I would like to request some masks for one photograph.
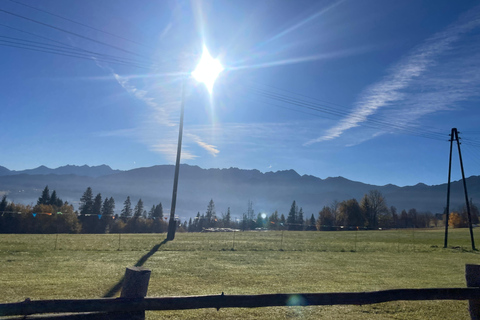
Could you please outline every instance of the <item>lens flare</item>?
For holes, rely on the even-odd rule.
[[[218,76],[224,69],[224,68],[221,64],[218,59],[213,59],[205,45],[203,47],[203,53],[199,63],[196,68],[192,73],[193,78],[197,81],[205,84],[206,87],[211,95],[213,89],[214,83]]]

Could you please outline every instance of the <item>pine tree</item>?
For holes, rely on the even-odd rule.
[[[106,198],[105,199],[102,206],[101,212],[102,216],[106,216],[109,214],[107,214],[109,210],[108,208],[109,204],[109,200],[110,199]]]
[[[312,214],[310,219],[309,220],[309,221],[308,225],[307,230],[313,231],[311,230],[316,230],[316,221],[314,217],[314,214]]]
[[[0,203],[0,212],[1,212],[5,211],[8,204],[6,198],[7,200],[7,195],[3,195],[2,200]]]
[[[92,190],[89,186],[82,196],[80,200],[80,212],[82,215],[93,214],[93,194]]]
[[[295,229],[295,225],[297,222],[297,212],[298,210],[296,205],[296,201],[294,200],[292,204],[286,221],[289,226],[288,227],[289,230],[293,230]]]
[[[114,212],[115,206],[115,201],[113,197],[110,197],[108,201],[108,209],[109,209],[107,213],[107,215],[109,215],[113,216],[115,211]]]
[[[208,228],[213,221],[215,214],[215,207],[213,199],[211,199],[207,207],[207,210],[205,216],[207,220],[208,226]]]
[[[135,207],[134,212],[134,217],[136,218],[140,218],[142,215],[144,210],[143,206],[144,207],[142,199],[139,199]]]
[[[132,215],[131,202],[130,198],[128,195],[124,203],[124,206],[121,212],[121,217],[124,221]]]
[[[152,219],[154,216],[155,209],[155,205],[152,205],[152,208],[149,210],[148,215],[147,215],[149,219]]]
[[[270,215],[269,220],[269,229],[271,229],[278,230],[279,226],[279,219],[278,212],[276,209],[275,212]]]
[[[48,204],[52,205],[56,205],[56,203],[58,200],[56,193],[56,192],[54,189],[50,197],[49,202]]]
[[[299,212],[298,212],[296,224],[297,224],[297,230],[303,230],[304,223],[305,223],[303,215],[303,210],[304,209],[300,208]]]
[[[229,228],[231,223],[231,216],[230,207],[228,207],[227,212],[223,220],[224,227]]]
[[[48,184],[44,189],[41,196],[37,201],[37,205],[49,205],[50,203],[50,194],[48,186]]]
[[[98,193],[95,198],[93,203],[93,207],[92,208],[93,214],[101,214],[102,204],[102,198],[101,193]]]
[[[162,203],[159,203],[155,208],[153,215],[153,218],[162,220],[164,216],[163,212],[163,208]]]

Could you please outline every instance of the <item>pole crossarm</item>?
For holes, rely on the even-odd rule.
[[[294,306],[337,305],[361,305],[374,304],[395,301],[444,300],[475,300],[480,299],[480,288],[429,288],[427,289],[398,289],[368,292],[328,293],[303,293],[281,294],[243,295],[218,295],[148,298],[115,298],[72,300],[68,299],[62,300],[41,300],[35,301],[27,300],[23,302],[0,304],[0,316],[28,315],[46,313],[98,312],[126,312],[143,310],[148,311],[197,309],[210,308],[248,308]]]

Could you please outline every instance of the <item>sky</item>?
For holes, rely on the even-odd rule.
[[[325,178],[338,176],[375,185],[395,184],[401,186],[423,183],[430,185],[446,183],[448,177],[449,137],[452,128],[458,128],[466,176],[480,175],[480,131],[478,127],[480,84],[480,7],[476,1],[339,0],[335,1],[224,1],[42,0],[5,0],[0,2],[0,132],[1,150],[0,165],[12,170],[30,169],[43,165],[52,168],[67,165],[107,165],[120,170],[175,163],[182,100],[185,110],[181,163],[208,168],[227,168],[256,169],[263,172],[293,169],[299,173]],[[224,67],[210,91],[191,76],[205,49]],[[456,144],[453,159],[452,180],[461,179]]]

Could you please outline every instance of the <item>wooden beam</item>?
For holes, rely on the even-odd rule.
[[[92,312],[117,312],[165,310],[178,310],[212,308],[249,308],[283,306],[343,305],[360,305],[373,304],[394,301],[445,300],[480,300],[480,288],[441,288],[419,289],[401,289],[367,292],[345,293],[303,293],[281,294],[245,295],[220,295],[152,298],[116,298],[73,300],[45,300],[33,301],[27,300],[23,302],[15,303],[0,304],[0,316],[25,315],[47,313]]]

